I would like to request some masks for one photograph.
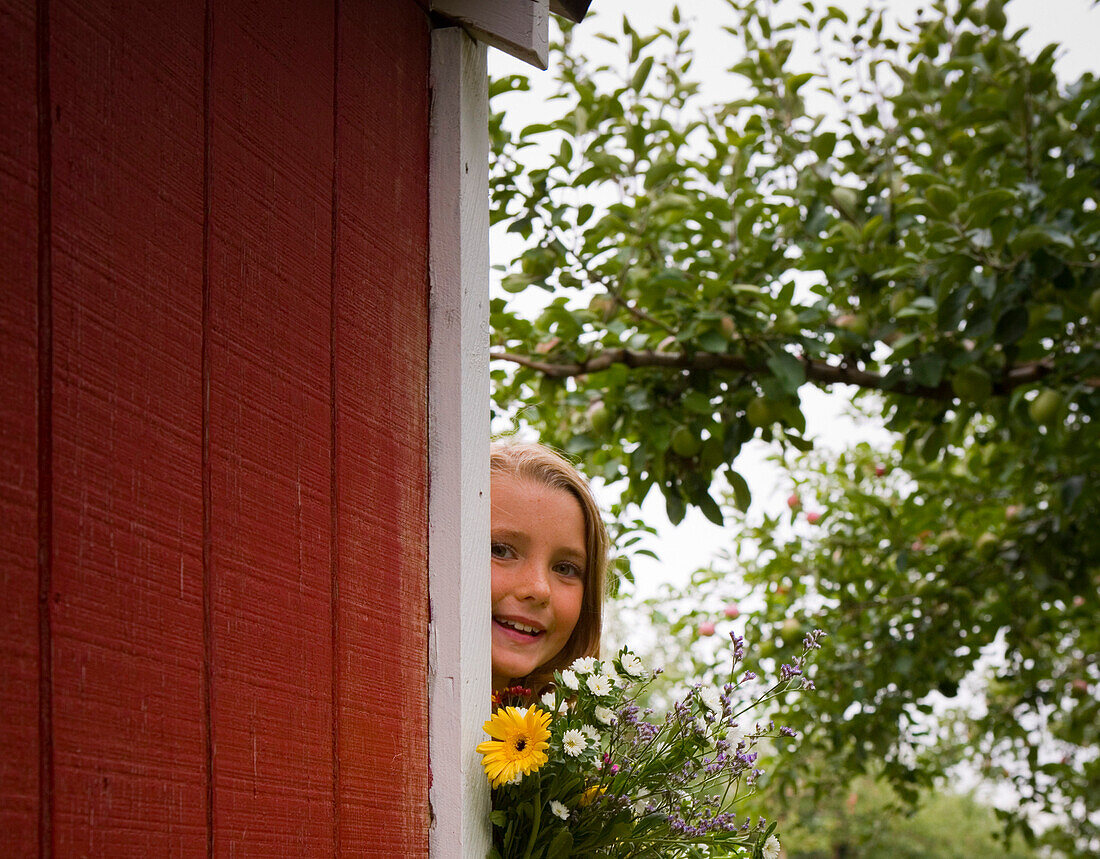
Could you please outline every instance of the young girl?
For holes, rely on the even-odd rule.
[[[503,442],[491,446],[492,684],[495,693],[511,685],[521,685],[537,692],[554,674],[580,656],[598,656],[609,539],[587,481],[562,457],[543,445]]]

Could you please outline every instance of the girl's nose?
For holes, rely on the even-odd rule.
[[[550,587],[549,572],[544,565],[530,558],[524,565],[517,589],[517,596],[539,602],[546,602],[550,595]]]

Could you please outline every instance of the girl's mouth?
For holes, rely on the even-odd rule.
[[[509,632],[521,635],[527,638],[536,638],[544,633],[542,630],[519,621],[496,617],[492,620],[498,625]]]

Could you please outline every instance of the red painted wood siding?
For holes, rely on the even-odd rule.
[[[414,0],[360,3],[253,0],[246,2],[0,0],[0,142],[0,247],[5,275],[0,313],[0,581],[0,707],[0,819],[5,855],[427,855],[426,577],[426,474],[428,19]]]

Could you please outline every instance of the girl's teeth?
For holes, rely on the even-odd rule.
[[[536,634],[540,632],[537,628],[531,627],[521,623],[512,621],[499,621],[502,623],[521,632],[528,634]]]

